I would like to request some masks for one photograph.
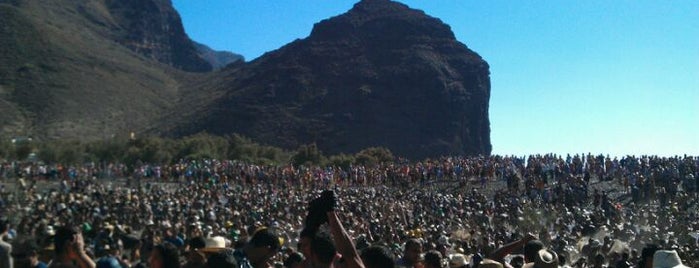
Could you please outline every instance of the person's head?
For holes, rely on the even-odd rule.
[[[72,246],[76,241],[77,237],[80,233],[80,231],[77,227],[71,226],[64,226],[57,229],[54,238],[54,242],[55,252],[56,256],[66,255],[69,254],[73,247]]]
[[[418,262],[420,259],[420,254],[422,254],[422,245],[418,239],[414,238],[408,240],[405,244],[404,253],[404,258],[408,260],[410,264],[414,264]]]
[[[510,265],[514,268],[521,268],[524,264],[524,257],[520,255],[518,255],[514,257],[510,260]]]
[[[198,251],[206,247],[206,242],[204,238],[200,236],[190,238],[187,243],[188,248],[187,255],[187,262],[202,263],[206,262],[206,253]]]
[[[647,244],[642,250],[640,258],[639,267],[642,268],[652,268],[653,260],[653,256],[655,252],[659,250],[658,246],[654,244]]]
[[[425,254],[424,259],[424,263],[426,268],[442,268],[442,255],[439,251],[435,250],[430,250]]]
[[[301,268],[303,264],[304,258],[304,257],[301,253],[297,252],[293,252],[285,259],[283,265],[287,268]]]
[[[336,247],[329,233],[322,231],[318,231],[314,236],[311,242],[311,254],[309,257],[314,266],[323,267],[329,266],[332,262],[336,254]]]
[[[280,243],[279,238],[274,232],[267,228],[262,228],[255,231],[247,245],[246,245],[244,250],[248,258],[253,265],[258,265],[262,264],[274,256],[279,250],[281,246]]]
[[[602,267],[604,265],[605,261],[605,256],[603,254],[599,253],[595,255],[593,265],[596,267]]]
[[[530,240],[525,244],[524,249],[524,255],[525,263],[533,262],[537,257],[539,251],[544,248],[544,246],[542,242],[538,240]]]
[[[228,248],[222,250],[212,254],[209,256],[205,267],[210,268],[234,268],[238,267],[237,261],[234,255],[235,250]]]
[[[361,253],[361,258],[363,262],[367,268],[391,268],[395,267],[395,259],[393,254],[388,248],[381,246],[371,246],[364,249]]]
[[[13,241],[12,255],[14,263],[14,267],[19,268],[32,267],[32,263],[38,261],[38,257],[40,249],[37,243],[31,238],[26,238],[17,241]]]
[[[148,262],[150,268],[179,268],[180,266],[178,249],[175,245],[167,242],[160,244],[155,246],[151,252]]]

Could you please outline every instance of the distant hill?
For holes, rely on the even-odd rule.
[[[449,26],[437,19],[399,3],[385,0],[366,0],[358,3],[347,13],[317,23],[308,38],[295,41],[279,49],[268,53],[244,66],[226,69],[196,90],[220,96],[212,102],[200,105],[187,114],[169,133],[176,135],[185,135],[205,130],[213,134],[240,133],[262,142],[287,148],[294,148],[302,144],[315,143],[327,153],[352,152],[371,146],[385,146],[400,155],[412,157],[423,157],[447,154],[489,154],[491,150],[489,134],[488,103],[490,92],[489,66],[480,56],[456,40]]]
[[[324,20],[314,25],[311,35],[248,62],[238,55],[214,51],[191,40],[185,33],[179,16],[169,0],[0,0],[0,132],[6,136],[30,136],[40,139],[74,138],[101,139],[129,133],[174,136],[182,136],[204,131],[219,135],[239,133],[259,142],[291,149],[303,144],[316,143],[325,153],[354,152],[369,146],[386,146],[398,155],[416,158],[447,154],[489,154],[491,150],[488,111],[490,85],[488,64],[477,54],[456,40],[448,25],[437,19],[399,3],[386,0],[363,0],[345,14]]]
[[[195,46],[200,57],[204,59],[216,70],[220,69],[232,63],[244,63],[244,57],[241,55],[226,51],[216,51],[205,45],[195,42]]]
[[[211,71],[212,66],[200,56],[194,44],[184,32],[179,16],[168,0],[87,0],[83,1],[61,0],[0,0],[0,92],[0,132],[8,136],[32,136],[45,139],[70,137],[101,138],[145,129],[165,113],[173,109],[182,90],[182,82],[198,74],[190,73]]]

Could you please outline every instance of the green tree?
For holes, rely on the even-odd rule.
[[[201,133],[183,138],[180,142],[180,144],[177,155],[176,153],[177,158],[194,159],[210,158],[211,159],[226,159],[228,148],[228,142],[225,138],[204,133]]]
[[[14,144],[14,155],[15,159],[20,160],[26,160],[31,153],[32,153],[34,149],[34,145],[31,141],[27,140],[23,140],[21,141],[16,141]]]
[[[375,165],[380,163],[384,163],[393,162],[395,158],[390,150],[386,148],[382,147],[371,147],[362,150],[355,155],[357,163],[364,165]]]
[[[356,160],[354,156],[350,155],[342,154],[338,154],[340,155],[334,155],[328,158],[328,165],[337,166],[342,168],[346,170],[350,167],[351,164],[355,163]]]
[[[298,148],[296,152],[291,158],[291,163],[295,165],[319,165],[325,162],[325,158],[322,153],[317,147],[315,143],[307,145],[302,145]]]
[[[87,154],[92,158],[93,158],[100,162],[115,162],[120,161],[124,158],[126,151],[128,147],[128,139],[107,139],[105,140],[100,140],[91,142],[87,144],[85,149]]]

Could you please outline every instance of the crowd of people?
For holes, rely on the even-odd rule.
[[[12,250],[7,259],[21,267],[41,267],[42,263],[88,267],[111,264],[103,267],[221,267],[225,262],[254,267],[324,267],[328,265],[339,267],[493,267],[521,267],[537,262],[550,265],[534,267],[640,267],[643,261],[651,263],[654,253],[675,257],[689,267],[699,267],[699,156],[667,157],[650,156],[617,158],[588,155],[563,156],[537,155],[526,157],[447,157],[417,162],[402,160],[370,166],[355,165],[340,167],[275,165],[262,166],[236,161],[203,159],[182,161],[168,165],[146,164],[130,167],[116,163],[90,163],[80,166],[9,162],[0,165],[0,210],[2,214],[0,256],[4,247]],[[306,220],[309,202],[328,189],[334,191],[337,202],[320,231],[309,232]]]

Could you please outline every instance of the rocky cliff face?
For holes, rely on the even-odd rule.
[[[385,146],[399,155],[418,158],[449,154],[487,154],[491,152],[488,106],[490,91],[489,66],[480,56],[456,40],[449,26],[437,19],[399,3],[385,0],[365,0],[358,3],[347,13],[316,23],[309,37],[296,41],[263,56],[241,68],[224,71],[217,82],[202,86],[211,91],[220,92],[223,96],[194,117],[193,124],[177,128],[180,135],[203,130],[219,134],[237,132],[270,144],[290,148],[314,141],[325,153],[354,152],[369,146]]]
[[[212,70],[212,66],[204,59],[200,55],[195,45],[185,33],[181,20],[170,0],[107,0],[106,5],[118,26],[121,33],[118,41],[132,50],[145,56],[186,71],[203,72]]]
[[[123,135],[144,129],[172,109],[179,97],[188,87],[181,86],[189,77],[199,75],[180,70],[199,71],[210,70],[211,66],[201,58],[184,32],[178,15],[167,0],[80,0],[0,0],[0,136],[30,136],[40,139],[65,138],[95,139]]]

